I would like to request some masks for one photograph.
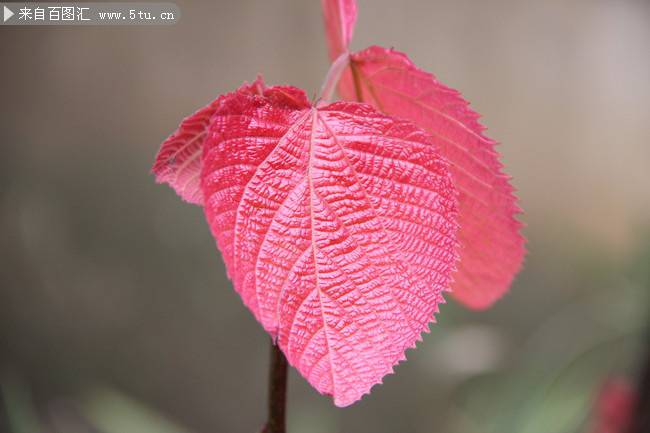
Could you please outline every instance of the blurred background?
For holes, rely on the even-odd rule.
[[[158,147],[184,116],[262,72],[268,83],[293,84],[315,94],[328,68],[318,0],[194,1],[177,1],[183,15],[178,25],[167,27],[0,27],[0,400],[0,430],[15,433],[257,433],[264,422],[269,340],[232,289],[200,208],[182,203],[170,188],[156,184],[149,171]],[[594,408],[605,383],[613,379],[633,384],[645,359],[650,306],[650,2],[643,0],[501,0],[491,1],[359,0],[359,17],[353,49],[373,44],[396,47],[470,100],[496,140],[520,196],[529,251],[524,268],[509,293],[488,312],[470,312],[451,301],[442,307],[432,331],[384,383],[352,408],[336,409],[328,398],[319,395],[294,371],[290,372],[288,433],[557,433],[593,431]]]

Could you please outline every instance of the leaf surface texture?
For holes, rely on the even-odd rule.
[[[428,327],[450,283],[456,260],[456,193],[445,161],[438,155],[431,137],[409,122],[392,119],[365,104],[341,102],[318,108],[312,107],[301,90],[290,87],[270,87],[260,95],[240,91],[224,96],[211,118],[202,157],[201,184],[206,218],[219,246],[235,288],[262,326],[275,338],[291,364],[320,392],[332,395],[336,404],[343,407],[359,399],[386,376]]]

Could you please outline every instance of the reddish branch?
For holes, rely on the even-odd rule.
[[[268,419],[262,433],[285,433],[286,396],[287,388],[287,361],[284,355],[278,346],[271,340],[271,350],[268,398]]]

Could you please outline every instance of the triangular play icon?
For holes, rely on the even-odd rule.
[[[14,15],[14,12],[10,10],[7,6],[4,6],[3,14],[4,20],[3,22],[5,22]]]

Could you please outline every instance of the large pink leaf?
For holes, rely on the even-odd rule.
[[[333,60],[347,50],[353,35],[355,25],[357,17],[357,10],[356,1],[352,0],[321,0],[325,29],[330,57]]]
[[[431,137],[409,122],[392,119],[365,104],[341,102],[318,108],[312,107],[301,90],[289,87],[270,87],[260,95],[240,91],[225,96],[213,113],[202,157],[201,183],[206,218],[219,246],[235,288],[262,326],[274,337],[290,363],[319,391],[333,396],[336,405],[346,406],[358,400],[404,359],[405,350],[414,346],[430,323],[450,283],[456,259],[456,195],[447,167]]]
[[[507,176],[503,172],[494,141],[483,134],[484,128],[478,121],[479,117],[457,91],[443,85],[432,75],[417,68],[406,55],[396,51],[375,46],[351,55],[350,66],[351,74],[343,75],[339,89],[345,99],[368,102],[386,114],[410,120],[433,136],[436,145],[449,162],[455,185],[459,192],[459,239],[461,246],[459,270],[454,276],[453,296],[470,307],[479,309],[488,307],[506,292],[520,267],[525,253],[524,240],[520,233],[521,224],[515,217],[520,211]]]
[[[220,97],[183,120],[179,127],[161,146],[152,169],[158,183],[168,183],[186,202],[203,205],[203,194],[200,188],[201,155],[211,117],[224,98]],[[251,94],[261,92],[263,85],[260,77],[250,85],[244,85],[237,91]]]

